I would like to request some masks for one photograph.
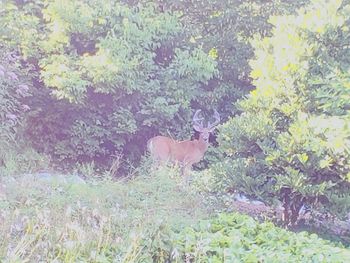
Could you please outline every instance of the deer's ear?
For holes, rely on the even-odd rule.
[[[194,130],[198,132],[201,132],[203,129],[201,126],[197,125],[193,125]]]

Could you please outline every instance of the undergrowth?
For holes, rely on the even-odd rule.
[[[0,262],[160,262],[345,262],[350,256],[350,250],[339,244],[328,242],[305,232],[296,234],[274,226],[272,223],[260,223],[247,216],[236,214],[211,214],[213,210],[193,186],[194,182],[189,185],[179,176],[177,170],[165,168],[153,172],[149,175],[141,175],[116,181],[109,179],[90,179],[85,181],[76,176],[44,173],[0,177],[0,258]],[[194,181],[201,174],[195,172]],[[206,180],[205,174],[202,183]]]

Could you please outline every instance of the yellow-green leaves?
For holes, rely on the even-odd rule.
[[[173,62],[169,65],[176,70],[179,77],[188,77],[193,80],[195,79],[202,82],[207,83],[211,79],[218,74],[217,63],[214,58],[210,55],[206,54],[201,48],[197,48],[190,52],[186,50],[175,49],[175,58]]]
[[[290,199],[287,204],[293,209],[306,203],[312,205],[319,201],[319,197],[332,194],[338,197],[343,195],[347,196],[350,191],[349,184],[345,182],[350,170],[350,91],[348,85],[350,78],[350,56],[349,41],[350,35],[348,31],[350,8],[349,3],[341,1],[316,1],[296,13],[298,14],[271,17],[270,21],[274,26],[270,37],[256,37],[252,42],[256,56],[250,62],[252,69],[250,75],[256,88],[247,97],[236,104],[242,112],[221,127],[220,144],[229,154],[233,165],[227,168],[227,173],[232,175],[232,188],[236,188],[255,196],[259,187],[266,199],[272,196],[283,201],[286,194]],[[342,216],[350,204],[343,205],[334,198],[332,203],[324,203],[328,209],[331,205]],[[233,150],[236,155],[230,154]],[[294,216],[299,212],[295,211]]]
[[[210,48],[209,55],[210,57],[214,59],[217,59],[218,57],[218,50],[216,48],[212,48],[211,50]]]
[[[49,58],[42,61],[41,66],[42,68],[41,75],[46,85],[49,87],[55,88],[54,92],[58,98],[63,99],[67,99],[72,102],[77,102],[82,99],[85,95],[86,89],[90,85],[89,81],[83,79],[80,71],[78,66],[74,60],[62,55],[54,55]]]
[[[298,159],[302,164],[306,164],[306,162],[307,162],[309,158],[307,154],[305,153],[301,153],[303,154],[298,154],[296,155]]]

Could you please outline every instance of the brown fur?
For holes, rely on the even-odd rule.
[[[220,120],[219,114],[215,109],[215,122],[211,124],[208,122],[208,127],[203,127],[203,118],[198,117],[201,110],[197,110],[193,117],[193,127],[200,135],[198,140],[191,141],[189,140],[181,141],[177,141],[171,138],[163,136],[157,136],[150,139],[147,143],[148,149],[151,154],[153,160],[159,164],[163,164],[169,162],[180,165],[182,170],[181,171],[182,175],[186,174],[188,170],[190,170],[193,164],[200,162],[204,155],[207,150],[208,146],[209,135],[214,131],[215,126],[219,124]]]
[[[190,141],[190,140],[181,141],[177,141],[168,137],[162,136],[157,136],[152,138],[148,142],[148,149],[150,152],[153,159],[159,164],[163,164],[168,162],[180,165],[183,170],[182,174],[184,174],[187,170],[191,169],[192,165],[199,162],[203,157],[208,147],[208,143],[200,136],[199,140]]]

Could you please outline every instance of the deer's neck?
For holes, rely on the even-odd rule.
[[[207,150],[208,146],[208,142],[207,142],[200,136],[198,140],[197,141],[198,148],[202,150],[204,152]]]

